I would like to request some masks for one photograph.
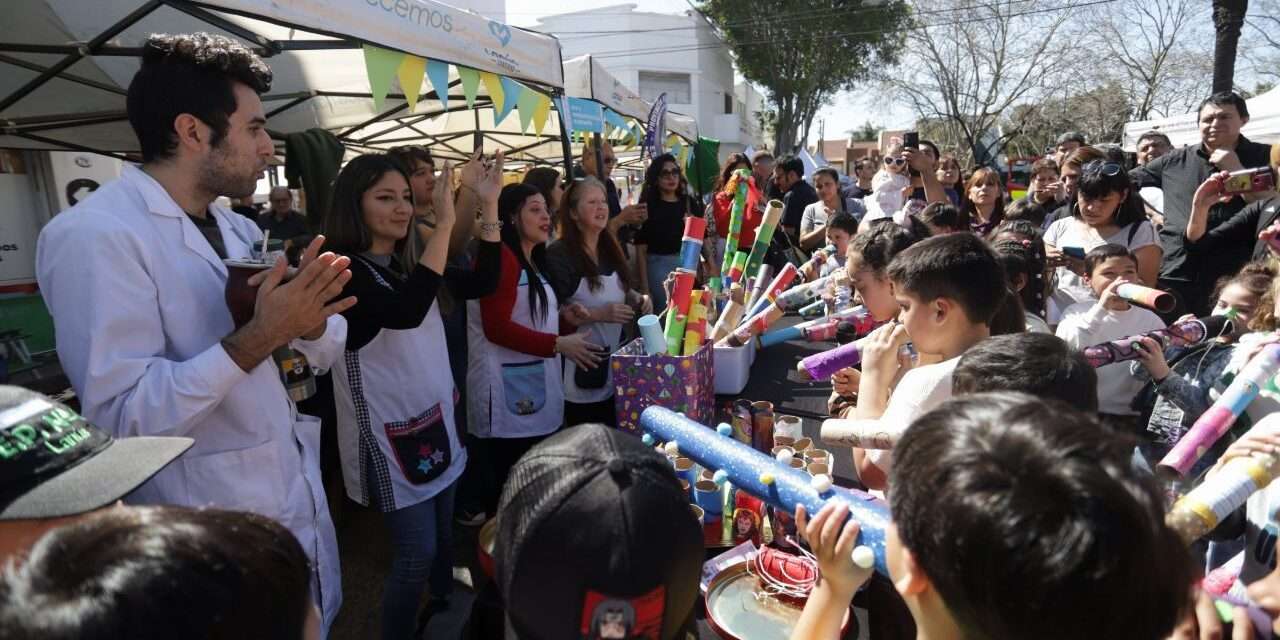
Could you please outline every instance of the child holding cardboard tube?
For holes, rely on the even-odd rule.
[[[913,245],[895,256],[887,271],[893,285],[893,295],[901,309],[898,322],[878,328],[865,340],[855,419],[879,420],[889,424],[907,423],[951,397],[951,375],[963,352],[990,336],[994,319],[1013,313],[1020,319],[1023,313],[1017,299],[1004,287],[1004,274],[992,251],[977,236],[961,233],[930,238]],[[889,452],[853,450],[854,462],[863,484],[873,489],[884,489],[892,458]],[[921,355],[919,361],[904,373],[899,354],[909,339]],[[892,380],[900,374],[901,378],[894,386]]]
[[[1089,415],[1061,406],[1051,406],[1025,394],[987,393],[948,402],[916,419],[898,446],[890,497],[891,523],[884,533],[886,562],[892,583],[914,617],[918,638],[964,638],[1068,640],[1083,638],[1117,638],[1154,640],[1168,636],[1183,613],[1194,575],[1185,547],[1163,521],[1163,501],[1154,481],[1131,468],[1128,450]],[[833,505],[803,527],[822,576],[791,639],[832,638],[850,603],[849,597],[865,577],[850,529]]]
[[[1234,331],[1189,348],[1165,352],[1154,339],[1142,338],[1139,361],[1130,365],[1132,375],[1145,384],[1134,402],[1150,415],[1145,424],[1148,437],[1139,443],[1139,450],[1146,462],[1154,467],[1213,402],[1212,393],[1224,391],[1234,372],[1227,368],[1237,350],[1238,341],[1247,331],[1276,275],[1274,268],[1262,263],[1249,263],[1238,273],[1219,282],[1215,296],[1214,315],[1231,315]],[[1243,415],[1227,435],[1207,453],[1192,471],[1194,477],[1210,466],[1237,435],[1247,431],[1253,422]]]
[[[1165,327],[1164,323],[1154,312],[1132,305],[1115,294],[1115,290],[1124,283],[1138,281],[1138,259],[1125,246],[1105,243],[1089,251],[1085,259],[1085,282],[1094,292],[1096,299],[1076,303],[1066,308],[1055,334],[1074,347],[1080,349],[1107,341],[1120,339]],[[1143,430],[1138,413],[1130,404],[1143,385],[1132,376],[1127,363],[1112,363],[1098,368],[1099,412],[1108,423],[1125,433],[1136,434]]]

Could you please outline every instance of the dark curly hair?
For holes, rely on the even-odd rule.
[[[226,135],[230,115],[236,111],[237,103],[233,87],[235,82],[245,84],[259,94],[269,91],[273,75],[265,62],[248,48],[228,37],[201,33],[175,35],[157,34],[150,36],[144,46],[141,67],[129,85],[126,102],[129,121],[138,139],[143,161],[150,162],[171,157],[177,146],[177,136],[173,126],[174,120],[181,114],[190,114],[212,128],[211,145],[218,146]]]

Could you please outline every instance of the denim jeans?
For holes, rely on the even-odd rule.
[[[383,602],[382,639],[387,640],[407,640],[414,635],[423,586],[429,584],[432,597],[447,598],[452,590],[452,522],[455,492],[457,485],[456,481],[432,499],[384,514],[392,546],[392,567],[385,584]]]
[[[667,304],[666,294],[663,285],[667,276],[680,266],[680,255],[647,254],[646,259],[647,274],[649,287],[649,292],[655,310],[663,310]]]

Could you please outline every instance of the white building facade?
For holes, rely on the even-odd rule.
[[[735,72],[729,51],[703,17],[692,11],[681,14],[637,12],[635,4],[621,4],[596,9],[544,16],[533,29],[554,35],[560,40],[564,59],[589,54],[621,82],[650,102],[665,92],[670,110],[693,116],[697,120],[699,135],[720,140],[720,158],[750,146],[760,149],[763,142],[756,115],[763,107],[763,100],[758,91],[747,82],[735,82]]]

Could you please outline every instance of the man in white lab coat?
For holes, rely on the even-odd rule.
[[[80,399],[84,416],[117,436],[183,436],[195,439],[192,449],[130,496],[129,502],[212,506],[253,511],[277,519],[296,535],[314,564],[314,589],[326,631],[342,601],[337,545],[319,473],[320,421],[296,412],[270,354],[287,343],[306,355],[314,368],[325,369],[341,355],[347,327],[339,313],[354,304],[354,299],[335,300],[350,277],[348,258],[318,253],[322,237],[306,249],[299,273],[286,283],[284,262],[250,280],[260,286],[252,319],[237,330],[224,298],[227,270],[221,258],[246,258],[262,235],[254,223],[213,202],[218,196],[249,196],[273,152],[259,95],[270,87],[268,66],[241,45],[219,36],[153,36],[147,43],[142,66],[130,85],[126,106],[145,162],[139,167],[126,166],[121,177],[52,220],[41,232],[37,253],[38,282],[55,321],[58,354]]]

